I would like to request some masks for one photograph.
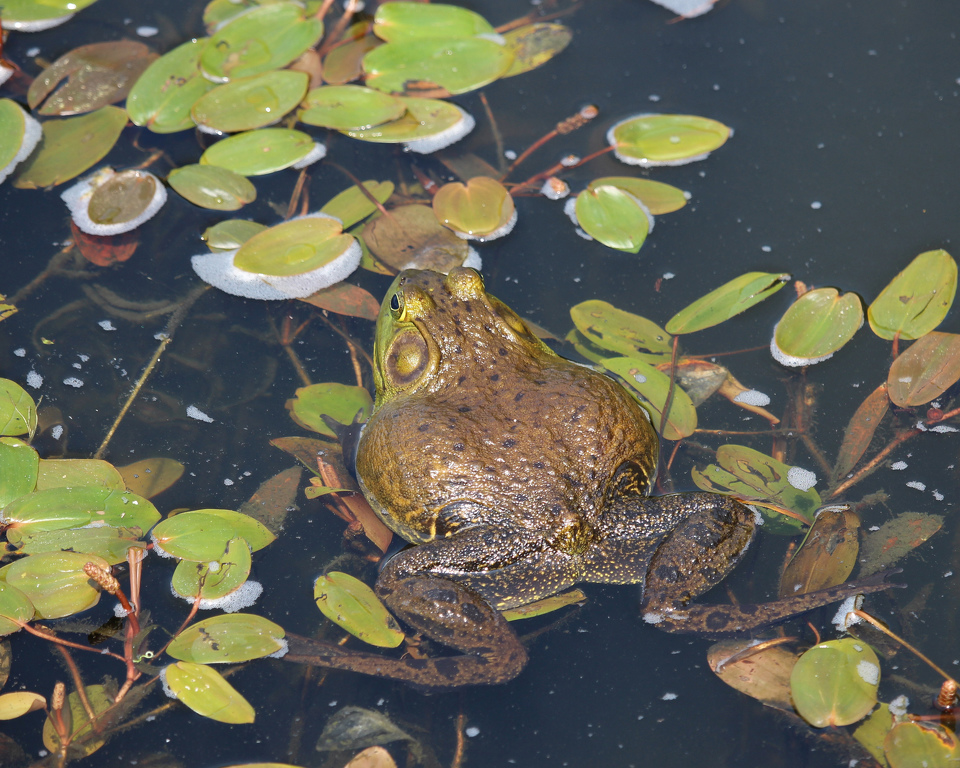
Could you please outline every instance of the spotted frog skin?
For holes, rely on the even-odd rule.
[[[394,613],[417,630],[461,652],[455,656],[398,659],[302,641],[291,646],[291,659],[403,680],[428,688],[509,681],[527,662],[526,650],[499,611],[553,595],[579,582],[642,583],[644,618],[663,629],[719,635],[747,632],[856,593],[886,588],[882,583],[851,584],[765,604],[699,606],[689,602],[721,581],[738,561],[756,532],[755,513],[730,497],[706,493],[648,497],[657,467],[659,443],[646,411],[620,384],[600,373],[557,356],[534,335],[520,317],[485,291],[481,277],[471,269],[457,268],[448,275],[426,271],[401,272],[383,301],[376,332],[375,363],[376,404],[359,442],[355,468],[366,498],[386,525],[413,545],[386,562],[376,583],[377,594]]]

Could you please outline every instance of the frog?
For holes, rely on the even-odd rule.
[[[662,630],[717,636],[747,634],[849,596],[888,588],[883,575],[765,603],[706,605],[694,601],[726,578],[750,546],[761,520],[758,512],[728,495],[700,491],[651,496],[658,468],[659,441],[648,411],[621,383],[592,367],[563,358],[542,341],[519,315],[486,291],[481,274],[463,266],[447,273],[407,270],[399,274],[383,300],[375,332],[374,359],[375,404],[356,446],[355,468],[360,487],[378,517],[409,546],[382,564],[374,590],[389,610],[417,632],[454,650],[456,655],[393,658],[302,638],[292,640],[287,659],[405,681],[424,689],[507,682],[518,675],[527,662],[527,650],[501,612],[544,599],[582,582],[640,585],[643,619]]]

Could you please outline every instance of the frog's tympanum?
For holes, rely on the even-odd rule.
[[[748,547],[757,525],[754,512],[732,498],[705,492],[648,497],[658,463],[658,439],[645,410],[618,382],[590,368],[562,359],[542,343],[513,311],[486,292],[481,277],[472,269],[456,268],[447,275],[424,271],[401,272],[384,300],[376,329],[375,356],[376,405],[359,441],[355,467],[365,495],[382,521],[413,546],[390,558],[379,575],[375,591],[390,609],[410,626],[462,654],[435,658],[389,658],[300,639],[291,644],[290,659],[403,680],[426,687],[503,682],[516,676],[526,663],[526,650],[499,611],[548,597],[579,582],[642,583],[644,618],[665,630],[719,635],[747,632],[854,594],[886,588],[880,579],[841,586],[760,605],[696,605],[689,602],[724,579]]]

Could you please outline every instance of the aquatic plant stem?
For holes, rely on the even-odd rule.
[[[850,612],[870,624],[882,633],[893,639],[910,651],[940,675],[946,680],[955,682],[953,677],[947,673],[921,652],[915,647],[905,640],[894,633],[874,618],[869,614],[859,609],[856,609]]]
[[[91,724],[91,727],[95,730],[94,722],[96,719],[96,714],[88,698],[85,690],[85,686],[76,663],[67,649],[58,645],[56,648],[61,654],[73,679],[78,696]]]
[[[121,661],[125,661],[121,655],[108,651],[104,651],[91,647],[78,644],[71,641],[64,640],[54,635],[49,634],[26,623],[19,624],[19,626],[29,633],[58,645],[112,657]]]
[[[451,764],[451,768],[461,768],[465,750],[465,732],[466,718],[461,708],[458,714],[456,722],[456,743],[454,755]]]
[[[567,165],[562,161],[542,172],[511,188],[510,191],[511,196],[515,196],[531,187],[539,185],[546,179],[559,173],[577,168],[596,158],[613,150],[614,146],[607,146],[590,154],[571,165]]]
[[[658,432],[662,438],[668,417],[671,407],[676,385],[675,379],[679,337],[674,335],[673,339],[672,350],[669,374],[670,381],[662,412]]]

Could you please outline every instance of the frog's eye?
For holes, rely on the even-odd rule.
[[[392,314],[395,319],[399,319],[403,312],[403,298],[401,292],[394,293],[390,300],[390,309]]]

